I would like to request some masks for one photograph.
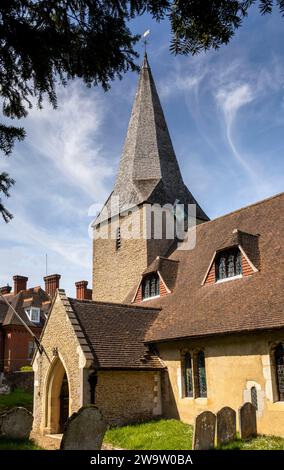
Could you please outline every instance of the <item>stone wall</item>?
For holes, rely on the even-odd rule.
[[[168,372],[163,375],[162,387],[163,403],[163,413],[166,418],[174,417],[193,424],[196,415],[208,409],[215,413],[224,406],[229,406],[237,412],[238,408],[246,401],[250,401],[251,387],[255,387],[257,391],[258,408],[257,413],[258,429],[259,433],[284,436],[284,402],[276,401],[275,386],[273,367],[273,362],[269,353],[274,344],[284,340],[284,330],[267,333],[257,333],[245,335],[232,335],[160,344],[158,348],[162,359],[168,367]],[[188,348],[190,350],[204,349],[205,354],[207,389],[207,398],[191,398],[183,397],[183,372],[181,368],[181,351]]]
[[[157,377],[159,373],[148,371],[101,371],[98,375],[98,380],[96,390],[96,404],[101,411],[107,422],[112,425],[119,425],[152,419],[160,414],[161,410],[161,406],[159,393],[157,397],[156,389],[158,382]]]
[[[48,359],[45,354],[37,355],[33,365],[35,373],[34,402],[34,430],[44,433],[58,432],[54,419],[50,421],[50,408],[55,404],[51,404],[50,398],[45,393],[52,375],[53,367],[58,369],[53,380],[53,386],[57,386],[56,381],[61,380],[62,370],[57,366],[62,363],[63,371],[65,370],[67,375],[69,387],[69,415],[78,410],[83,404],[83,369],[85,365],[85,359],[82,353],[80,346],[64,307],[58,295],[57,296],[53,308],[48,319],[42,340]]]
[[[108,235],[108,239],[95,238],[93,242],[93,300],[117,302],[123,302],[128,293],[138,285],[141,275],[147,266],[159,255],[163,255],[167,249],[173,242],[173,240],[159,239],[147,239],[146,212],[146,206],[139,208],[130,215],[124,217],[120,217],[119,222],[113,222],[111,225],[106,223],[103,229]],[[119,224],[121,232],[121,246],[119,250],[116,250],[115,232]],[[129,239],[128,235],[132,227],[138,227],[138,230],[132,232],[137,238]],[[166,236],[163,232],[162,237]]]

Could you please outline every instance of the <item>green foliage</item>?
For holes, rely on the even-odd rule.
[[[28,372],[33,371],[33,370],[32,366],[28,365],[26,366],[22,366],[20,369],[20,371],[24,372]]]
[[[15,389],[14,391],[7,395],[0,395],[0,413],[2,413],[11,409],[15,407],[21,406],[26,408],[30,411],[32,411],[33,403],[33,395],[20,389]]]
[[[43,450],[35,444],[32,440],[13,440],[6,438],[0,437],[0,450]]]
[[[117,428],[112,428],[107,431],[105,437],[105,441],[113,445],[124,449],[137,450],[187,450],[191,448],[192,440],[192,426],[173,419],[168,420],[163,420],[151,421],[139,424],[130,425]]]
[[[36,104],[40,109],[46,96],[55,109],[57,105],[56,90],[56,83],[66,84],[70,79],[79,78],[88,86],[101,85],[106,91],[116,77],[121,78],[125,72],[138,70],[135,60],[138,56],[133,47],[141,37],[132,34],[129,25],[130,20],[147,12],[157,21],[170,18],[172,33],[170,49],[174,54],[193,54],[213,48],[217,49],[228,42],[240,26],[250,7],[255,4],[259,5],[261,14],[271,13],[273,6],[273,0],[103,0],[0,0],[0,94],[2,105],[2,113],[5,118],[16,119],[26,117],[30,108]],[[2,123],[0,127],[0,149],[6,156],[11,153],[16,140],[22,140],[25,135],[24,129]],[[13,217],[5,208],[0,199],[0,212],[7,223]],[[284,0],[275,0],[280,12],[284,15]],[[13,180],[6,175],[6,184],[9,188],[13,184]],[[0,186],[0,193],[10,194]],[[0,175],[5,182],[5,174]]]

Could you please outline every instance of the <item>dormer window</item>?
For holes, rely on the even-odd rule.
[[[142,299],[145,300],[150,298],[159,296],[160,294],[160,279],[158,274],[157,273],[153,273],[149,275],[148,275],[143,279],[142,284]]]
[[[32,323],[40,323],[40,308],[36,307],[32,307],[25,310],[25,311],[29,319]]]
[[[230,278],[242,275],[242,255],[239,248],[232,248],[232,249],[220,252],[216,258],[215,270],[216,268],[216,280],[221,281]]]

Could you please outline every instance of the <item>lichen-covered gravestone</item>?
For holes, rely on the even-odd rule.
[[[219,446],[228,443],[236,438],[236,411],[229,407],[224,407],[218,411],[217,416],[217,445]]]
[[[193,443],[193,450],[208,450],[214,448],[215,432],[216,422],[216,415],[210,411],[206,411],[199,414],[196,418],[195,423]]]
[[[93,405],[83,407],[76,413],[71,416],[66,423],[61,444],[61,450],[100,450],[102,445],[103,440],[106,429],[106,424],[101,413],[97,407]]]
[[[244,439],[249,439],[256,436],[257,434],[256,410],[256,409],[250,402],[246,402],[246,403],[242,405],[239,409],[240,430],[241,438]]]
[[[22,407],[16,407],[0,416],[0,434],[1,436],[13,439],[25,439],[29,438],[32,429],[33,419],[33,415],[29,411]]]

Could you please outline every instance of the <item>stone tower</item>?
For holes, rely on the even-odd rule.
[[[165,253],[173,243],[172,239],[166,239],[164,231],[161,238],[155,240],[151,230],[149,235],[148,218],[145,213],[149,205],[158,204],[162,207],[166,204],[173,204],[177,201],[182,204],[195,204],[197,223],[206,222],[208,218],[185,185],[182,178],[149,64],[145,54],[142,66],[125,142],[113,190],[93,225],[94,230],[93,253],[93,299],[102,301],[123,302],[128,293],[138,282],[143,271],[156,257]],[[110,209],[113,217],[110,221]],[[133,237],[129,238],[131,230]]]

